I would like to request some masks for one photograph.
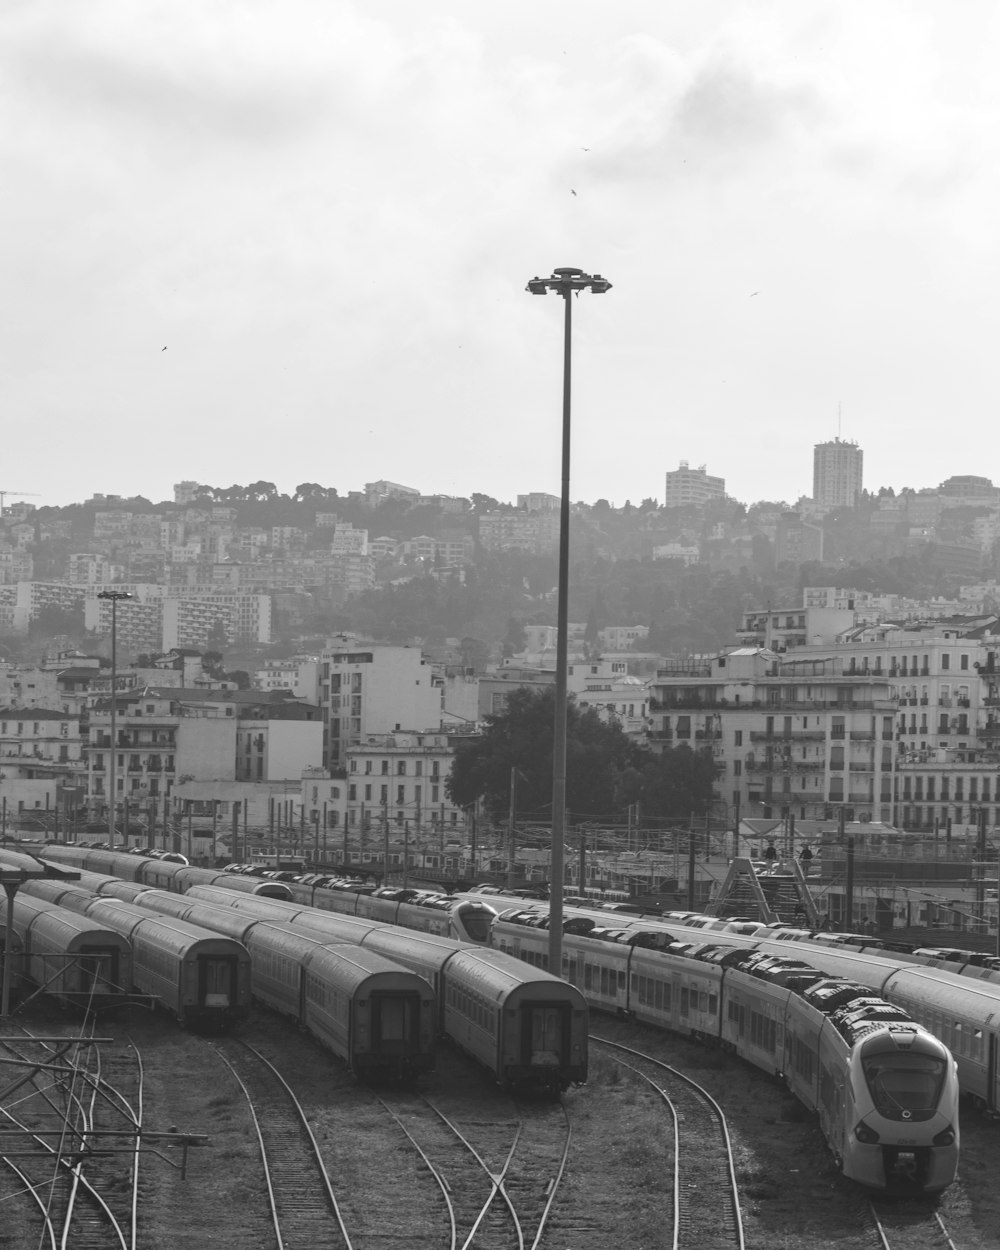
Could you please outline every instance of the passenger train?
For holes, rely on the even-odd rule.
[[[111,928],[95,920],[66,911],[43,899],[26,897],[22,890],[17,893],[12,914],[14,938],[23,955],[22,966],[24,976],[41,991],[86,1012],[120,1004],[131,985],[131,949],[127,939]],[[6,931],[9,904],[6,898],[0,897],[0,929]]]
[[[246,1018],[250,1002],[250,961],[245,947],[239,942],[191,924],[156,917],[115,900],[105,900],[102,907],[96,907],[91,893],[77,884],[50,880],[38,880],[25,883],[18,892],[14,915],[33,904],[59,908],[62,913],[117,933],[130,951],[129,972],[124,982],[126,989],[150,996],[184,1026],[207,1032],[226,1032]]]
[[[592,1007],[624,1013],[639,1021],[702,1040],[715,1041],[761,1069],[782,1077],[793,1094],[818,1116],[820,1126],[843,1175],[871,1189],[938,1194],[955,1180],[959,1147],[957,1067],[946,1046],[902,1008],[875,997],[867,984],[829,975],[802,962],[741,947],[676,942],[663,933],[624,941],[595,929],[589,935],[563,934],[564,974],[579,987]],[[530,912],[503,912],[493,926],[494,946],[535,965],[547,962],[548,931],[538,926]]]
[[[497,912],[484,900],[467,898],[455,899],[443,894],[393,887],[371,890],[362,886],[324,886],[193,867],[180,863],[126,853],[53,845],[44,849],[44,857],[52,862],[71,865],[182,894],[192,884],[214,884],[349,915],[376,920],[480,945],[489,945],[489,926]]]
[[[195,908],[189,898],[81,871],[79,883],[35,881],[21,887],[31,903],[38,894],[86,916],[99,916],[130,931],[137,958],[171,974],[150,986],[168,1005],[183,994],[183,986],[198,987],[205,972],[197,969],[197,959],[187,961],[174,994],[170,934],[200,933],[202,945],[241,950],[240,978],[244,1015],[251,997],[300,1024],[358,1074],[367,1078],[410,1079],[433,1067],[436,1015],[435,995],[425,980],[374,952],[359,950],[355,944],[334,944],[329,936],[296,931],[277,917],[273,924],[223,908]],[[145,896],[158,897],[158,908],[139,906]],[[230,891],[229,898],[252,898]],[[267,907],[267,899],[253,899]]]
[[[958,1155],[958,1089],[954,1062],[946,1048],[902,1010],[876,998],[866,986],[847,979],[828,977],[793,960],[764,960],[742,947],[686,946],[648,931],[629,944],[565,934],[567,971],[583,998],[596,1008],[624,1012],[644,1022],[720,1043],[769,1072],[782,1073],[791,1091],[819,1115],[821,1127],[845,1176],[874,1189],[939,1192],[953,1181]],[[526,964],[538,967],[546,961],[548,935],[530,912],[511,913],[494,921],[495,951],[462,948],[447,939],[234,892],[217,886],[194,886],[182,897],[82,873],[81,884],[97,886],[105,895],[134,897],[137,904],[240,933],[245,941],[260,927],[287,917],[284,927],[326,941],[350,941],[421,973],[438,992],[441,1029],[511,1084],[523,1078],[514,1052],[487,1013],[501,974],[505,981]],[[544,1050],[562,1028],[546,1007],[531,1024],[531,1049]],[[518,1001],[502,991],[500,1022]]]
[[[485,1066],[501,1085],[560,1091],[587,1080],[587,1005],[580,991],[556,977],[497,952],[433,933],[406,930],[406,941],[400,941],[401,928],[372,920],[335,914],[316,908],[229,889],[229,874],[205,874],[217,884],[196,887],[189,876],[173,878],[179,887],[183,880],[192,903],[208,892],[214,905],[222,903],[268,923],[285,923],[327,941],[352,941],[376,951],[422,977],[438,992],[439,1030]],[[142,857],[115,855],[116,865],[108,864],[104,854],[98,872],[120,866],[131,870],[131,881],[106,882],[101,888],[102,895],[119,890],[142,906],[152,905],[142,890],[136,867]],[[85,869],[81,883],[89,883],[85,873],[97,867],[86,848],[58,847],[58,862]],[[203,914],[197,912],[197,923],[208,924]],[[183,913],[194,920],[195,912]]]

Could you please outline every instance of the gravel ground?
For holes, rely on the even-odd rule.
[[[209,1134],[210,1146],[188,1151],[187,1173],[150,1153],[144,1159],[140,1243],[150,1250],[196,1250],[226,1243],[244,1250],[268,1250],[274,1239],[263,1194],[256,1139],[241,1094],[210,1041],[183,1032],[165,1018],[134,1010],[116,1022],[102,1021],[102,1031],[129,1034],[142,1051],[146,1070],[146,1125],[152,1129]],[[706,1086],[726,1108],[736,1149],[748,1250],[869,1250],[872,1237],[863,1221],[864,1196],[838,1176],[813,1117],[806,1114],[779,1083],[732,1058],[650,1030],[600,1018],[599,1031],[676,1064]],[[574,1130],[571,1161],[546,1242],[556,1250],[607,1250],[611,1245],[650,1250],[669,1244],[669,1121],[659,1103],[610,1059],[594,1055],[590,1083],[564,1096]],[[319,1135],[337,1166],[334,1183],[348,1187],[355,1212],[377,1210],[387,1161],[406,1153],[399,1129],[371,1096],[313,1041],[284,1022],[259,1013],[247,1028],[255,1043],[279,1063],[309,1109]],[[966,1109],[962,1118],[963,1150],[960,1180],[944,1198],[940,1208],[961,1250],[994,1250],[1000,1240],[1000,1126]],[[423,1083],[428,1097],[446,1096],[456,1082],[469,1083],[469,1062],[444,1048],[436,1072]],[[414,1244],[435,1244],[419,1236],[423,1222],[432,1230],[437,1200],[427,1179],[403,1160],[401,1166],[426,1186],[414,1208]],[[511,1101],[483,1080],[481,1120],[512,1119]],[[23,1245],[15,1236],[16,1222],[0,1221],[0,1247]],[[0,1199],[11,1191],[11,1180],[0,1174]],[[181,1151],[163,1151],[176,1166]]]

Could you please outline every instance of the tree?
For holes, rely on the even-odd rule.
[[[495,820],[507,815],[512,768],[518,770],[518,811],[531,818],[545,820],[551,811],[553,732],[555,687],[540,690],[516,689],[510,693],[506,712],[488,717],[484,734],[459,746],[447,785],[449,796],[458,806],[470,806],[481,798]],[[604,723],[593,709],[581,709],[571,700],[567,717],[567,812],[581,818],[609,815],[626,807],[632,798],[622,785],[627,770],[641,768],[645,752],[615,725]]]

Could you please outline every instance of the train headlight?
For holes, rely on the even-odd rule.
[[[858,1141],[864,1144],[877,1144],[880,1139],[878,1133],[862,1121],[855,1126],[854,1133]]]
[[[937,1134],[932,1140],[932,1145],[941,1147],[953,1145],[956,1139],[956,1135],[953,1127],[949,1125],[948,1127]]]

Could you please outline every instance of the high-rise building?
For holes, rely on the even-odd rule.
[[[678,470],[666,472],[664,506],[668,508],[686,506],[701,506],[714,499],[721,499],[725,497],[725,479],[708,475],[705,464],[692,470],[686,460],[681,460]]]
[[[854,507],[859,503],[862,491],[863,465],[863,452],[857,443],[838,438],[814,446],[814,466],[813,501],[827,508]]]

